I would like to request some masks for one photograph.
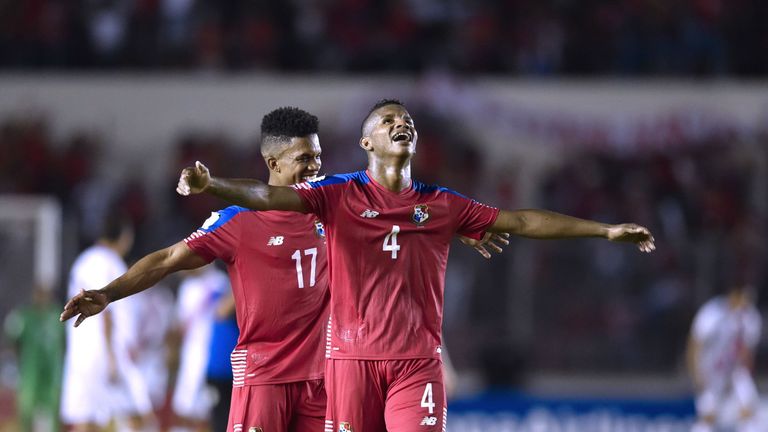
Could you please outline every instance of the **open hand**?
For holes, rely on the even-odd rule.
[[[79,314],[73,326],[77,327],[88,317],[99,313],[105,309],[109,303],[107,296],[102,290],[82,290],[67,302],[60,316],[60,321],[65,321]]]
[[[505,246],[509,244],[509,233],[494,233],[486,232],[482,240],[477,240],[461,236],[460,241],[466,245],[472,247],[481,255],[486,259],[490,259],[492,255],[488,250],[489,249],[497,253],[502,253],[503,251],[502,246]]]
[[[181,195],[186,196],[203,192],[209,185],[211,178],[208,168],[200,162],[196,161],[195,166],[184,168],[180,175],[176,190]]]
[[[651,233],[647,228],[634,224],[621,224],[611,226],[608,231],[608,239],[612,241],[635,243],[640,251],[649,253],[655,250],[655,241]]]

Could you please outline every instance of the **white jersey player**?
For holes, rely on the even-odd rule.
[[[61,414],[63,422],[72,426],[72,431],[99,431],[104,429],[113,418],[114,408],[112,401],[114,390],[113,384],[118,382],[118,366],[116,356],[112,343],[112,327],[114,319],[112,314],[103,314],[76,329],[71,326],[67,327],[67,347],[65,359],[61,405]],[[108,221],[105,225],[104,233],[94,246],[87,249],[77,258],[72,267],[69,278],[68,295],[72,296],[84,290],[98,289],[125,272],[126,266],[122,258],[131,248],[133,241],[133,232],[127,225],[118,221]]]
[[[207,425],[213,402],[207,389],[206,376],[213,323],[220,300],[230,292],[228,275],[211,264],[190,272],[189,276],[184,279],[179,288],[177,304],[177,318],[182,338],[179,368],[171,406],[183,425],[195,430]]]
[[[753,419],[759,400],[757,391],[751,373],[755,350],[760,338],[761,326],[761,318],[753,302],[750,287],[741,285],[731,288],[727,295],[715,297],[707,302],[700,308],[693,321],[687,354],[689,367],[696,389],[696,406],[698,420],[692,431],[697,432],[712,431],[725,418],[723,408],[729,407],[728,402],[735,402],[738,406],[738,431],[768,431],[766,427],[760,428]]]

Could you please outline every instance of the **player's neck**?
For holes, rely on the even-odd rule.
[[[291,186],[292,183],[287,183],[284,181],[278,178],[273,178],[272,174],[270,176],[267,183],[271,186]]]
[[[388,164],[372,159],[369,161],[368,170],[369,174],[374,180],[385,188],[393,192],[399,192],[407,188],[411,185],[411,168],[409,159],[405,164]]]

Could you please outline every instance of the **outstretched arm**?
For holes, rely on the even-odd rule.
[[[205,260],[194,252],[182,241],[164,249],[156,251],[144,257],[137,262],[122,275],[104,287],[98,290],[83,290],[67,302],[59,320],[64,321],[79,315],[75,323],[75,328],[88,317],[99,313],[105,309],[109,303],[140,292],[153,286],[170,273],[201,267],[207,264]]]
[[[269,185],[257,180],[247,179],[227,179],[212,177],[208,169],[201,162],[197,161],[194,167],[188,167],[182,170],[176,190],[181,195],[185,196],[204,192],[208,193],[233,204],[256,210],[282,210],[306,213],[303,201],[291,187]]]
[[[584,237],[599,237],[614,241],[635,243],[642,252],[650,252],[655,250],[654,238],[647,228],[634,224],[623,224],[613,225],[582,219],[544,210],[529,209],[512,211],[501,210],[494,224],[488,230],[492,232],[508,232],[514,235],[539,239],[577,238]]]

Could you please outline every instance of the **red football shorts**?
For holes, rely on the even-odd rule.
[[[328,404],[324,432],[445,432],[447,412],[441,362],[436,359],[382,360],[358,360],[328,359],[326,367],[326,388],[328,396]]]
[[[326,409],[326,395],[322,379],[283,384],[251,385],[233,388],[227,432],[256,432],[289,431],[293,432],[316,431],[322,430]]]

